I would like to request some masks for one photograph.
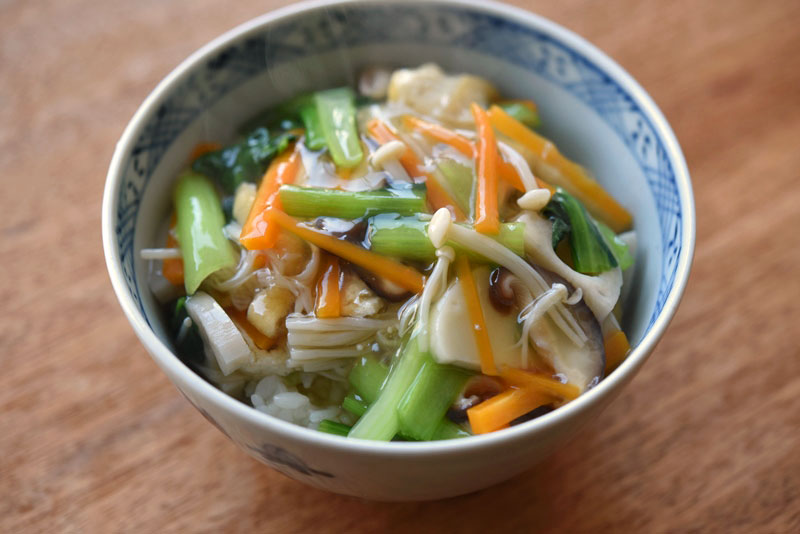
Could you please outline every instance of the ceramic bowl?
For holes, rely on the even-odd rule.
[[[191,55],[161,82],[138,109],[118,143],[108,174],[102,210],[103,240],[108,271],[121,307],[148,352],[182,393],[216,427],[249,454],[294,479],[335,492],[380,500],[415,500],[440,498],[471,492],[505,480],[546,459],[606,407],[643,365],[673,317],[687,281],[694,246],[695,220],[690,180],[682,152],[665,118],[644,90],[616,63],[587,41],[546,19],[515,8],[485,1],[397,1],[363,2],[324,1],[298,4],[261,16],[221,36]],[[533,98],[539,106],[545,131],[567,155],[592,169],[604,186],[633,213],[639,243],[635,268],[626,299],[625,327],[635,348],[624,363],[596,387],[569,404],[545,416],[496,433],[454,441],[418,443],[351,440],[313,431],[270,417],[224,394],[184,365],[176,355],[146,281],[147,265],[139,258],[138,249],[156,244],[157,230],[169,211],[171,185],[195,143],[206,140],[225,140],[233,135],[236,127],[258,111],[304,91],[354,83],[358,72],[367,65],[413,66],[432,61],[452,72],[469,72],[492,80],[506,96]]]

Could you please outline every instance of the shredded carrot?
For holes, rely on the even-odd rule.
[[[265,335],[261,332],[248,320],[246,311],[238,309],[234,307],[224,309],[232,320],[242,328],[251,339],[256,346],[262,350],[266,350],[274,346],[277,340]]]
[[[556,185],[561,185],[585,204],[589,211],[611,227],[617,234],[629,228],[632,223],[632,218],[629,212],[607,193],[597,182],[590,178],[585,170],[579,165],[563,156],[552,142],[542,137],[509,115],[498,106],[492,106],[489,111],[489,115],[492,125],[500,132],[526,148],[545,163],[557,169],[564,178],[565,183]]]
[[[501,158],[498,158],[498,174],[501,179],[516,189],[524,193],[525,189],[524,185],[516,170],[512,165]]]
[[[605,374],[607,375],[619,366],[626,357],[631,348],[626,335],[622,330],[618,330],[605,337],[604,344],[606,357]]]
[[[340,295],[341,273],[338,257],[329,255],[317,283],[316,292],[316,300],[315,313],[317,318],[335,318],[340,316]]]
[[[219,143],[209,142],[204,142],[196,145],[190,155],[190,161],[192,162],[204,154],[212,152],[218,150],[223,147]]]
[[[398,160],[412,179],[420,175],[424,176],[427,190],[427,198],[431,208],[434,212],[442,207],[446,207],[454,217],[456,221],[466,221],[466,216],[452,197],[436,178],[433,174],[425,172],[421,168],[422,163],[410,147],[406,146],[405,150]],[[382,145],[394,140],[399,140],[397,136],[389,129],[387,125],[376,118],[372,118],[367,125],[369,134]]]
[[[478,141],[476,162],[477,178],[477,184],[475,198],[475,230],[485,234],[495,234],[499,232],[500,224],[498,210],[498,202],[497,181],[499,157],[494,133],[487,114],[478,104],[472,103],[471,110],[477,127]]]
[[[166,259],[162,261],[162,274],[172,285],[184,287],[184,267],[183,260],[179,258],[173,259]],[[179,244],[173,236],[173,232],[175,228],[177,220],[175,213],[173,213],[171,219],[169,230],[166,241],[166,248],[179,248]]]
[[[472,430],[475,434],[482,434],[492,432],[507,427],[510,422],[551,401],[548,396],[532,388],[510,388],[505,391],[480,403],[468,409],[467,414]]]
[[[533,373],[519,369],[505,367],[500,374],[500,377],[511,386],[523,388],[532,388],[544,393],[568,400],[576,399],[580,394],[579,388],[571,384],[565,384],[554,379],[540,374]]]
[[[406,128],[418,130],[430,137],[440,142],[451,146],[469,158],[473,158],[475,154],[475,145],[467,138],[440,125],[428,122],[410,115],[403,116],[403,123]]]
[[[425,281],[423,275],[413,268],[383,256],[374,253],[347,241],[341,240],[318,230],[300,224],[296,219],[277,209],[272,209],[269,214],[270,221],[291,232],[303,239],[339,257],[364,268],[398,285],[415,293],[421,293]]]
[[[278,228],[269,224],[269,213],[276,209],[280,209],[280,201],[278,192],[281,185],[293,182],[302,162],[299,151],[293,150],[287,150],[272,161],[259,186],[255,200],[240,234],[240,241],[247,250],[266,249],[273,248],[278,236]]]
[[[488,333],[483,312],[475,283],[467,256],[459,255],[456,260],[457,275],[460,281],[476,344],[479,354],[481,366],[481,370],[484,374],[496,376],[498,374]]]

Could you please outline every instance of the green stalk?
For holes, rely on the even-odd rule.
[[[302,121],[305,128],[305,143],[307,147],[313,150],[323,149],[326,145],[325,137],[316,107],[313,103],[309,103],[301,108],[299,112]]]
[[[186,292],[190,295],[194,293],[206,277],[218,270],[236,265],[237,259],[231,245],[222,232],[225,221],[219,198],[210,180],[199,174],[187,171],[179,178],[174,194],[174,201],[177,220],[177,233],[184,265],[184,275]]]
[[[389,372],[387,366],[380,363],[373,358],[369,357],[362,357],[354,366],[349,375],[348,379],[351,386],[366,404],[371,404],[376,400]]]
[[[450,366],[440,365],[429,357],[423,364],[415,379],[403,397],[397,409],[400,427],[402,434],[416,440],[428,441],[433,438],[447,411],[463,388],[469,374],[463,370]]]
[[[360,400],[353,394],[348,394],[343,400],[342,404],[342,408],[346,410],[356,416],[359,417],[363,416],[366,412],[368,408],[368,404]]]
[[[351,219],[383,213],[393,213],[408,215],[426,212],[426,195],[424,186],[414,186],[404,189],[384,189],[372,191],[353,192],[331,189],[282,185],[279,191],[280,199],[283,210],[290,215],[302,218],[312,218],[324,216]]]
[[[355,117],[354,94],[349,88],[339,88],[314,93],[314,100],[322,131],[331,156],[337,166],[348,168],[358,165],[364,157],[356,125]]]
[[[367,235],[371,250],[380,254],[414,261],[429,262],[435,260],[435,250],[427,235],[427,221],[422,221],[413,217],[398,217],[391,215],[380,215],[370,219]],[[519,256],[524,256],[524,223],[502,223],[498,235],[491,237]],[[485,258],[452,242],[447,242],[458,253],[465,253],[474,261],[487,261]]]
[[[325,419],[320,422],[318,428],[319,431],[327,433],[346,437],[348,434],[351,428],[350,426],[331,420]]]
[[[419,350],[416,336],[412,337],[405,346],[397,361],[393,364],[386,382],[377,399],[353,427],[348,435],[354,438],[384,441],[389,441],[396,435],[399,429],[399,421],[396,408],[421,368],[426,358],[430,358],[430,354]]]
[[[443,418],[439,424],[431,440],[443,440],[464,438],[472,435],[459,425],[445,418]]]

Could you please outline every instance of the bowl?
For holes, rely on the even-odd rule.
[[[379,500],[423,500],[465,494],[505,480],[544,460],[602,411],[642,367],[674,315],[687,281],[694,247],[695,220],[690,178],[681,150],[665,118],[644,90],[621,67],[584,39],[548,20],[516,8],[489,2],[401,0],[365,2],[327,1],[296,4],[252,20],[212,41],[185,60],[157,86],[136,112],[117,145],[107,177],[102,210],[103,243],[109,275],[123,311],[148,352],[178,389],[211,423],[251,456],[296,480],[334,492]],[[147,288],[147,265],[139,258],[138,249],[155,244],[158,227],[169,211],[171,185],[195,143],[232,137],[237,126],[259,111],[303,91],[353,83],[357,72],[370,65],[413,66],[432,61],[453,72],[468,72],[491,79],[506,96],[533,98],[539,105],[546,132],[567,155],[593,170],[605,187],[633,213],[639,244],[623,322],[634,348],[624,363],[601,383],[571,403],[543,417],[491,434],[444,442],[371,442],[328,435],[272,418],[224,394],[187,367],[176,357],[157,305]]]

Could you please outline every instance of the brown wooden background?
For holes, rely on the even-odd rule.
[[[698,224],[696,260],[686,296],[668,334],[642,372],[601,419],[546,464],[507,483],[470,496],[432,503],[376,504],[319,492],[283,477],[242,454],[186,403],[146,355],[119,309],[106,274],[101,247],[99,216],[104,177],[115,143],[135,109],[156,83],[193,50],[223,31],[286,2],[246,0],[6,0],[0,2],[0,434],[0,532],[82,532],[256,531],[260,532],[509,531],[576,532],[800,532],[800,185],[800,1],[781,1],[515,1],[586,36],[620,62],[649,91],[672,124],[687,156],[696,192]]]

